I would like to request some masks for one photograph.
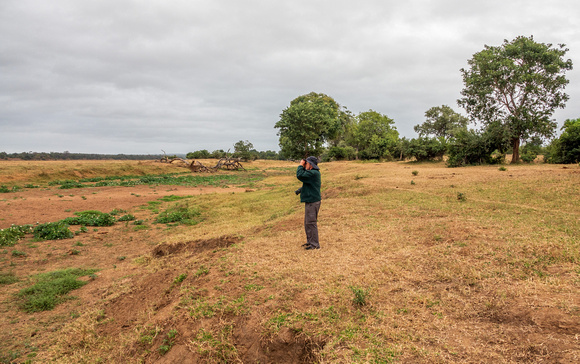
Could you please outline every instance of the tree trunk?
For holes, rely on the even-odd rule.
[[[519,138],[514,138],[512,139],[512,143],[513,151],[511,164],[514,164],[519,163],[519,158],[520,160],[519,154],[520,138],[518,137]]]

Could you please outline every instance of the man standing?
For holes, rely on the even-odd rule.
[[[305,203],[305,214],[304,223],[307,241],[303,246],[307,250],[320,249],[317,224],[317,218],[321,203],[321,174],[317,165],[318,161],[316,157],[311,156],[301,161],[296,173],[297,179],[304,183],[300,191],[300,198],[301,202]]]

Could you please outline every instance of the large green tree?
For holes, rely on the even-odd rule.
[[[275,124],[275,128],[279,129],[279,144],[281,148],[281,153],[287,158],[299,159],[304,158],[310,155],[319,156],[323,152],[325,143],[336,139],[341,132],[345,118],[341,117],[341,106],[331,97],[325,94],[312,92],[308,94],[300,96],[291,101],[290,106],[283,110],[280,116],[280,120]]]
[[[354,123],[350,125],[347,142],[357,150],[359,156],[363,159],[373,159],[388,158],[392,156],[397,145],[399,134],[394,125],[394,121],[386,115],[381,114],[373,110],[359,113],[356,117]]]
[[[461,69],[465,88],[461,91],[462,98],[457,101],[473,119],[480,121],[485,125],[501,125],[508,137],[513,150],[512,163],[518,163],[520,141],[535,136],[552,137],[557,125],[551,118],[554,111],[565,106],[568,96],[563,90],[569,81],[565,77],[565,71],[572,69],[572,61],[563,59],[568,49],[562,44],[555,47],[550,44],[538,43],[531,37],[520,36],[511,41],[505,40],[501,46],[485,46],[484,50],[477,53],[468,61],[469,69]]]
[[[466,128],[469,121],[469,119],[456,112],[450,107],[446,105],[443,105],[439,107],[433,107],[425,112],[426,122],[415,126],[414,129],[419,135],[421,137],[432,135],[436,137],[443,137],[446,139],[453,137],[458,131]]]
[[[250,142],[246,140],[246,141],[241,140],[234,144],[234,151],[233,155],[238,158],[240,158],[245,161],[249,161],[252,157],[252,153],[251,152],[254,148],[253,144]]]

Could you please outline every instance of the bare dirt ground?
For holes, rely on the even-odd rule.
[[[167,186],[157,186],[153,187],[144,185],[129,187],[93,187],[69,189],[64,190],[55,188],[45,189],[29,189],[0,197],[6,197],[0,201],[0,228],[6,228],[13,224],[18,225],[51,222],[72,216],[74,212],[90,210],[97,210],[108,213],[114,209],[128,210],[165,196],[173,195],[180,196],[219,193],[244,192],[242,188],[197,187]]]

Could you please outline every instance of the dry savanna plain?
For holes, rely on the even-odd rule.
[[[303,208],[294,192],[301,185],[295,178],[296,163],[281,161],[254,161],[243,164],[246,170],[196,174],[178,166],[150,161],[1,161],[0,168],[0,227],[5,233],[0,250],[0,359],[2,363],[474,363],[580,363],[580,166],[533,164],[447,168],[444,163],[387,162],[383,163],[341,162],[321,163],[323,199],[319,217],[321,250],[304,251]],[[33,234],[61,221],[72,235],[61,240]],[[110,222],[102,225],[74,220],[91,213]],[[11,226],[28,226],[16,240],[5,238]]]

